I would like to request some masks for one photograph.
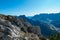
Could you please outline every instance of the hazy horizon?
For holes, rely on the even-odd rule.
[[[11,15],[20,15],[33,16],[37,14],[44,13],[49,13],[47,14],[52,13],[59,13],[60,11],[60,0],[0,0],[0,14]]]

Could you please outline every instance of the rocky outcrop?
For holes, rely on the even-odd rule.
[[[42,40],[43,38],[42,36],[41,38],[40,27],[39,26],[35,26],[29,23],[26,19],[22,18],[19,19],[14,16],[7,15],[9,16],[3,15],[1,13],[0,18],[0,40]]]

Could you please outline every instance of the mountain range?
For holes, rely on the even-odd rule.
[[[26,17],[25,15],[16,16],[6,15],[0,14],[0,39],[3,40],[18,40],[16,39],[21,40],[47,40],[47,36],[54,35],[58,33],[60,33],[60,13],[56,13],[58,14],[41,14],[30,17]]]
[[[41,28],[41,25],[42,25],[42,28],[41,29],[43,30],[46,30],[47,33],[45,34],[45,32],[42,31],[44,33],[45,36],[48,32],[47,32],[46,27],[48,28],[50,26],[50,28],[55,29],[57,31],[60,32],[60,13],[51,13],[51,14],[49,14],[47,13],[46,15],[45,13],[42,13],[43,14],[36,15],[31,17],[31,18],[28,17],[30,19],[34,20],[34,21],[38,21],[39,26],[40,25]],[[45,27],[45,29],[42,29],[43,28]],[[50,25],[48,26],[48,25]],[[49,32],[51,32],[49,31]],[[54,33],[52,32],[52,33]],[[40,23],[40,24],[39,23]],[[43,24],[43,25],[42,24]],[[45,26],[46,26],[46,27]]]

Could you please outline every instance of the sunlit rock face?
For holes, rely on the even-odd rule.
[[[6,40],[8,39],[11,40],[9,39],[10,38],[16,37],[20,37],[20,33],[19,35],[20,31],[20,27],[19,29],[17,26],[10,24],[12,23],[6,20],[0,19],[0,33],[1,35],[0,36],[2,40],[4,40],[5,38],[5,37],[10,37],[8,38],[7,38],[6,39]]]
[[[26,19],[21,18],[19,19],[14,16],[12,16],[8,15],[10,16],[0,15],[0,40],[42,40],[39,26],[35,26],[29,23],[29,21],[28,23]]]

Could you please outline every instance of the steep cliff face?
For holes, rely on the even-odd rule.
[[[39,26],[35,26],[29,23],[29,21],[28,23],[26,19],[22,18],[19,19],[14,16],[7,15],[9,16],[4,15],[0,15],[0,40],[44,40],[42,39],[46,40],[45,39],[41,37],[40,29]]]

